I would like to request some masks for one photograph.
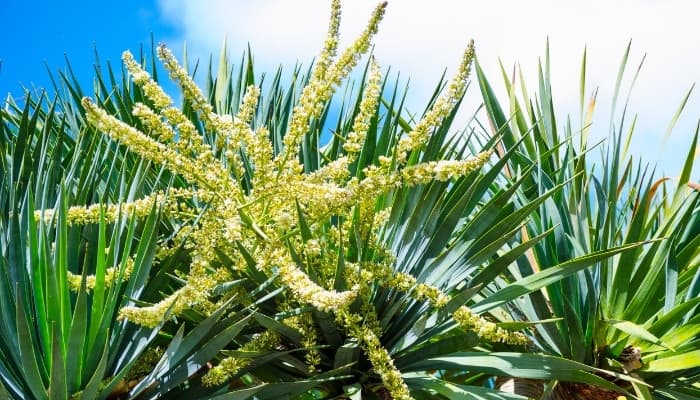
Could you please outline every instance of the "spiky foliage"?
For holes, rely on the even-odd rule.
[[[477,171],[489,160],[490,152],[482,153],[472,159],[423,163],[399,169],[405,162],[407,152],[423,147],[428,140],[427,132],[440,124],[463,94],[474,49],[469,45],[459,72],[450,89],[432,108],[406,141],[401,141],[392,158],[382,157],[379,166],[369,166],[363,169],[361,178],[350,176],[349,164],[357,157],[377,105],[381,80],[379,67],[372,61],[363,98],[344,147],[346,155],[311,173],[305,173],[298,156],[301,141],[309,128],[310,120],[319,117],[335,86],[348,74],[361,54],[368,50],[370,37],[377,29],[385,4],[381,4],[375,11],[364,34],[333,63],[322,58],[304,89],[291,117],[282,152],[275,156],[265,126],[254,130],[251,125],[259,94],[255,86],[248,87],[240,109],[233,118],[214,113],[211,105],[167,48],[159,47],[158,54],[173,79],[179,83],[187,100],[207,131],[216,138],[214,143],[205,143],[193,124],[126,51],[124,61],[136,84],[140,86],[151,104],[137,103],[132,112],[149,130],[145,133],[112,116],[87,98],[82,101],[91,124],[138,155],[183,177],[192,188],[192,201],[205,204],[201,209],[169,210],[172,216],[188,222],[187,215],[199,214],[185,235],[176,238],[173,245],[191,247],[191,259],[185,285],[158,303],[145,308],[124,307],[120,313],[121,317],[144,326],[155,327],[171,315],[175,316],[192,307],[207,314],[228,300],[229,296],[222,296],[215,304],[208,300],[215,287],[238,278],[251,265],[268,276],[275,277],[289,292],[280,312],[308,306],[317,311],[331,314],[348,336],[359,343],[387,389],[397,399],[409,398],[409,391],[388,353],[379,340],[381,329],[370,299],[375,284],[410,292],[415,299],[442,310],[451,298],[439,289],[393,269],[394,258],[375,233],[386,213],[376,209],[377,198],[399,187],[428,183],[433,180],[447,181]],[[463,305],[454,313],[455,321],[491,340],[524,344],[522,337],[507,332],[473,314]],[[206,375],[205,384],[222,384],[239,371],[241,362],[228,357]],[[372,257],[347,257],[344,241],[353,229],[368,240],[361,248]],[[315,344],[313,328],[304,322],[310,314],[294,316],[293,324],[306,331],[306,341],[310,347]],[[71,208],[68,223],[90,223],[90,209]],[[276,345],[275,335],[261,335],[247,350],[271,349]],[[336,33],[333,25],[326,46],[334,46]],[[146,212],[143,206],[124,204],[138,214]],[[252,187],[241,187],[245,173]],[[310,349],[310,368],[318,363]],[[231,265],[220,265],[220,257],[230,260]],[[351,310],[351,304],[358,304],[362,313]],[[335,49],[324,49],[323,57],[331,55]],[[337,265],[347,258],[341,271]]]
[[[113,209],[109,224],[103,208],[97,208],[93,224],[78,227],[69,225],[68,205],[117,198],[126,201],[142,194],[146,168],[143,163],[123,164],[123,154],[101,136],[83,125],[82,129],[72,129],[80,116],[63,107],[60,100],[44,105],[46,97],[42,94],[37,102],[29,97],[21,108],[11,101],[0,113],[0,178],[0,306],[3,310],[0,339],[0,382],[9,397],[38,399],[75,397],[89,399],[105,396],[124,379],[158,331],[116,321],[117,311],[139,297],[149,280],[149,274],[156,246],[159,203],[146,204],[142,218],[134,219],[127,210]],[[36,208],[54,210],[37,219]],[[131,274],[129,284],[122,284],[122,278]],[[92,280],[83,279],[90,273]]]
[[[65,94],[47,105],[45,94],[41,93],[38,102],[28,95],[21,106],[10,99],[0,114],[0,233],[0,306],[3,311],[0,341],[0,398],[38,399],[57,398],[94,399],[116,398],[141,389],[137,384],[145,384],[163,395],[197,372],[188,369],[204,365],[245,327],[245,315],[235,313],[258,304],[243,289],[235,307],[225,307],[230,316],[222,317],[223,309],[206,318],[198,315],[190,316],[200,327],[173,334],[173,340],[168,340],[169,333],[158,336],[162,324],[155,328],[140,326],[116,319],[121,308],[156,300],[172,283],[171,272],[180,261],[182,250],[156,256],[159,245],[174,231],[161,212],[185,193],[169,187],[178,182],[178,177],[170,176],[160,167],[139,159],[87,125],[84,110],[79,105],[81,89],[72,75],[60,74],[56,89]],[[142,93],[132,90],[129,80],[118,81],[110,67],[106,73],[97,75],[96,96],[101,106],[117,115],[130,117],[117,111],[142,99]],[[252,293],[267,293],[265,284],[259,284]],[[161,355],[169,360],[166,365],[157,364]],[[227,340],[215,339],[222,334]]]
[[[529,98],[524,85],[520,92],[517,85],[503,75],[511,99],[508,109],[512,116],[508,118],[494,96],[486,77],[479,71],[479,79],[491,123],[505,131],[504,142],[515,142],[526,136],[519,148],[522,156],[509,162],[508,169],[513,173],[533,167],[527,174],[532,190],[521,195],[525,201],[563,182],[570,182],[537,210],[523,234],[535,236],[552,229],[553,234],[534,246],[528,262],[522,260],[517,264],[523,273],[549,270],[553,265],[590,252],[639,241],[651,241],[647,245],[621,256],[604,260],[600,264],[526,297],[525,301],[513,304],[511,312],[531,320],[550,320],[557,321],[538,326],[532,339],[539,350],[597,367],[626,373],[638,377],[651,386],[633,384],[639,398],[660,398],[683,399],[697,396],[699,392],[691,386],[698,380],[700,333],[697,304],[700,300],[700,250],[698,246],[700,227],[700,204],[696,185],[690,180],[697,149],[697,130],[690,145],[685,165],[677,178],[659,177],[654,169],[641,162],[635,162],[628,153],[636,118],[630,123],[626,103],[618,121],[612,117],[608,140],[596,148],[587,142],[592,131],[606,128],[592,124],[596,96],[585,102],[586,60],[584,52],[581,79],[581,118],[578,132],[569,121],[563,127],[557,122],[549,77],[549,54],[540,69],[538,98]],[[590,398],[583,387],[550,384],[548,388],[563,398]],[[617,100],[629,52],[628,46],[621,64],[615,96]]]
[[[450,134],[450,127],[465,89],[474,50],[470,43],[456,75],[443,94],[440,86],[422,118],[414,124],[404,120],[396,89],[387,98],[379,67],[370,59],[358,93],[346,96],[330,142],[320,147],[332,94],[369,47],[386,4],[378,5],[364,33],[346,50],[338,55],[339,2],[334,1],[329,33],[316,66],[305,77],[297,73],[288,91],[276,74],[267,92],[256,82],[250,54],[236,74],[223,55],[217,75],[206,76],[207,92],[203,95],[169,50],[161,46],[156,53],[184,93],[184,104],[178,108],[158,84],[154,66],[149,72],[128,52],[123,59],[130,76],[117,85],[110,69],[111,89],[98,74],[96,100],[84,99],[78,85],[69,85],[61,106],[72,111],[69,126],[73,132],[89,132],[91,140],[103,140],[108,151],[90,150],[87,154],[111,161],[110,168],[90,165],[74,175],[91,177],[81,186],[98,192],[22,209],[24,219],[57,231],[119,226],[120,216],[128,212],[133,225],[143,218],[155,224],[151,239],[138,238],[139,245],[157,246],[154,257],[158,267],[146,272],[125,253],[115,261],[59,269],[63,293],[78,286],[78,298],[111,290],[121,317],[115,322],[116,306],[105,323],[162,333],[152,341],[137,342],[141,361],[128,374],[125,367],[115,369],[98,396],[224,398],[293,396],[299,394],[318,397],[353,396],[408,398],[463,397],[519,398],[483,387],[492,374],[566,380],[617,388],[597,375],[603,371],[560,358],[502,351],[525,348],[521,330],[531,323],[510,323],[500,308],[524,295],[573,274],[608,257],[637,247],[635,243],[588,254],[524,278],[505,269],[545,235],[520,242],[518,234],[529,214],[560,189],[560,185],[517,206],[515,195],[530,184],[525,177],[507,177],[501,169],[516,155],[517,143],[510,143],[498,159],[492,156],[501,134],[489,138],[473,132]],[[2,374],[5,383],[27,373],[14,357],[16,372]],[[59,388],[52,378],[30,379],[39,387]],[[30,335],[26,347],[43,348],[41,342]],[[2,270],[9,275],[23,269],[16,263]],[[36,358],[43,365],[61,366],[47,358]],[[127,334],[117,334],[112,341],[128,340]],[[42,164],[35,163],[27,174],[38,171]],[[42,399],[45,391],[38,389],[32,396]],[[494,280],[506,288],[494,292]],[[117,254],[98,243],[104,254]],[[120,291],[134,284],[135,292]],[[26,229],[20,236],[33,238]]]

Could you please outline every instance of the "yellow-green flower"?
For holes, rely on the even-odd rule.
[[[379,231],[389,218],[389,209],[379,205],[378,200],[398,189],[463,177],[481,169],[493,155],[486,151],[464,160],[445,160],[406,165],[408,153],[422,150],[432,131],[441,124],[464,94],[474,53],[473,42],[468,45],[458,71],[446,91],[411,131],[396,141],[392,157],[380,156],[378,162],[352,174],[350,169],[362,150],[381,100],[381,70],[375,59],[370,60],[368,77],[352,128],[344,139],[340,156],[308,174],[299,161],[300,146],[314,119],[318,118],[335,90],[369,49],[387,4],[378,4],[362,34],[338,56],[337,50],[340,13],[339,0],[334,0],[328,35],[316,65],[291,114],[282,149],[273,149],[269,128],[256,118],[261,88],[248,86],[236,116],[218,113],[168,48],[159,45],[157,54],[202,124],[194,124],[127,51],[122,57],[135,85],[141,87],[147,101],[134,104],[132,111],[144,131],[119,120],[88,98],[82,100],[88,120],[96,129],[139,156],[182,177],[188,187],[159,193],[124,204],[69,208],[68,222],[75,225],[115,219],[123,212],[139,217],[147,216],[155,203],[162,206],[168,217],[190,229],[179,231],[171,240],[189,252],[191,262],[179,272],[185,284],[151,306],[121,308],[119,317],[144,326],[157,327],[169,316],[177,316],[191,307],[207,315],[223,301],[211,296],[216,287],[231,280],[245,278],[243,271],[254,267],[285,289],[281,312],[293,307],[310,309],[333,315],[345,334],[359,343],[372,367],[394,399],[411,399],[410,392],[389,351],[381,344],[382,326],[370,297],[378,286],[406,292],[414,299],[440,311],[451,301],[450,294],[397,269],[395,257],[383,242]],[[463,306],[453,313],[454,322],[488,340],[516,344],[526,343],[525,336],[502,329]],[[316,346],[321,339],[310,311],[286,322],[303,333],[302,345],[308,348],[305,358],[311,371],[322,365]],[[222,384],[246,367],[251,359],[226,357],[206,374],[204,382],[210,385]],[[364,251],[375,254],[375,262],[346,260],[344,276],[335,276],[338,260],[345,257],[344,243],[350,235],[366,241]],[[272,350],[281,339],[273,331],[265,331],[240,347],[241,351]],[[105,282],[110,285],[119,277],[127,279],[131,268],[127,261],[124,271],[109,268]],[[35,218],[51,221],[53,210],[38,210]],[[216,256],[223,253],[234,265],[224,268]],[[347,284],[345,291],[335,288],[335,280],[343,278]],[[160,257],[167,257],[172,250],[165,246],[157,251]],[[70,276],[71,286],[80,285],[82,277]],[[94,277],[87,277],[86,286],[91,289]]]

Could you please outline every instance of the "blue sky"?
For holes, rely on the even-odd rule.
[[[593,136],[603,137],[607,132],[608,112],[618,66],[623,51],[631,38],[630,74],[622,87],[625,91],[637,64],[646,52],[647,56],[630,102],[632,110],[640,114],[632,150],[651,162],[659,162],[664,171],[674,171],[680,166],[700,115],[700,92],[693,95],[670,140],[664,144],[664,132],[683,96],[693,82],[700,81],[700,52],[694,51],[692,44],[700,37],[700,26],[694,19],[700,12],[697,2],[682,0],[655,1],[649,0],[591,0],[576,3],[551,0],[469,0],[391,0],[376,41],[375,54],[381,64],[412,78],[408,104],[414,111],[421,110],[443,69],[453,72],[467,39],[475,38],[481,64],[493,81],[500,83],[499,58],[509,71],[519,61],[531,93],[536,87],[537,59],[543,55],[547,37],[550,41],[555,99],[561,119],[567,113],[577,113],[579,94],[578,81],[581,56],[584,46],[588,46],[588,94],[599,88],[598,118],[594,121]],[[329,0],[158,0],[113,2],[0,0],[0,28],[6,33],[0,44],[0,97],[11,91],[16,98],[22,95],[20,81],[27,87],[50,85],[45,64],[54,72],[65,67],[64,54],[68,57],[75,72],[87,86],[92,82],[95,45],[102,60],[118,64],[121,53],[125,48],[137,52],[140,44],[149,45],[151,33],[157,42],[166,42],[179,56],[186,41],[191,58],[207,59],[210,53],[218,53],[223,37],[227,36],[231,54],[238,57],[250,42],[258,69],[269,70],[281,63],[290,67],[297,61],[308,63],[320,47],[327,24]],[[341,30],[341,46],[361,30],[366,19],[377,0],[344,0]],[[466,114],[470,114],[479,101],[478,90],[472,90],[465,105]]]
[[[66,67],[64,54],[67,56],[74,71],[87,85],[91,84],[96,48],[103,62],[109,60],[118,66],[121,52],[128,48],[136,50],[141,43],[148,45],[151,33],[158,37],[171,37],[177,35],[177,27],[164,22],[155,1],[128,0],[116,2],[85,1],[81,0],[52,1],[0,0],[0,28],[5,32],[0,43],[0,59],[2,63],[0,71],[0,94],[3,98],[9,91],[18,98],[22,93],[21,87],[45,87],[51,85],[46,66],[53,72]]]

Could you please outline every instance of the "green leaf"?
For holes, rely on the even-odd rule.
[[[688,323],[678,327],[670,331],[665,335],[660,338],[660,339],[669,346],[677,348],[689,343],[693,343],[700,333],[700,323]]]
[[[455,312],[459,308],[466,303],[478,293],[483,289],[483,284],[478,284],[471,287],[466,288],[461,290],[452,296],[450,300],[445,307],[443,311],[450,314]]]
[[[339,230],[341,236],[340,241],[341,244],[338,250],[338,261],[336,267],[333,286],[336,291],[342,291],[347,290],[347,283],[345,279],[345,251],[342,240],[342,230]]]
[[[64,361],[64,357],[61,349],[62,345],[56,329],[54,327],[53,332],[51,373],[48,391],[48,398],[51,400],[63,400],[67,398],[68,394],[66,371]]]
[[[92,369],[94,366],[83,366],[84,357],[83,351],[85,347],[87,320],[87,295],[86,288],[87,268],[83,268],[81,277],[82,281],[77,297],[73,312],[73,318],[68,337],[67,349],[72,356],[66,358],[66,376],[68,380],[68,389],[71,393],[78,391],[81,387],[81,379],[83,367]]]
[[[605,322],[613,327],[634,337],[642,339],[651,343],[657,344],[670,350],[676,351],[660,339],[641,326],[629,321],[617,320],[609,320]]]
[[[663,315],[648,328],[648,331],[653,334],[662,336],[673,329],[673,327],[680,323],[687,313],[694,309],[700,302],[700,297],[696,297],[677,305],[670,311]]]
[[[631,382],[634,390],[637,395],[638,400],[653,400],[654,397],[652,396],[650,391],[648,387],[643,385],[641,385],[635,382]]]
[[[19,351],[22,362],[21,367],[24,373],[24,377],[30,390],[35,398],[39,400],[43,400],[48,399],[38,362],[34,347],[35,337],[31,332],[22,298],[16,302],[17,328],[17,336],[19,340]]]
[[[248,316],[234,323],[222,330],[214,336],[208,339],[191,351],[191,355],[177,367],[159,374],[158,379],[159,384],[156,389],[157,392],[166,393],[170,390],[186,381],[194,371],[198,371],[214,358],[218,352],[233,340],[247,325],[251,317],[249,314]]]
[[[291,398],[308,390],[319,386],[324,383],[342,380],[347,376],[335,376],[347,371],[347,368],[339,368],[318,375],[311,379],[306,379],[290,382],[266,383],[249,388],[232,391],[228,393],[211,397],[210,400],[243,400],[251,398],[251,396],[262,399],[278,400]]]
[[[0,379],[0,398],[10,399],[11,398],[10,394],[4,384],[2,379]]]
[[[638,247],[647,242],[624,245],[607,250],[599,251],[565,262],[532,275],[526,277],[503,288],[497,292],[472,306],[472,310],[479,314],[492,309],[541,288],[549,285],[588,267],[600,261],[618,254]]]
[[[358,344],[354,342],[345,343],[336,350],[333,367],[336,368],[341,368],[341,367],[354,364],[358,362],[360,354],[360,349]]]
[[[439,394],[450,400],[527,400],[527,397],[503,392],[483,387],[460,385],[447,381],[439,379],[430,375],[408,373],[410,374],[404,374],[404,378],[409,387],[422,387]]]
[[[103,381],[107,367],[109,356],[109,343],[107,340],[102,351],[102,355],[99,360],[91,377],[85,385],[80,398],[82,400],[92,400],[97,398],[101,387],[104,383]],[[106,398],[110,389],[107,389],[99,398],[102,399]]]
[[[531,354],[492,352],[494,353],[457,353],[446,356],[427,359],[403,368],[403,372],[430,370],[452,370],[478,372],[500,376],[507,376],[543,380],[557,380],[583,383],[601,387],[630,395],[625,390],[598,376],[595,374],[607,374],[623,380],[645,384],[641,381],[626,375],[602,370],[569,360],[551,356]]]
[[[471,332],[459,332],[458,334],[442,338],[433,338],[431,342],[421,345],[412,346],[396,355],[395,358],[395,364],[400,369],[404,366],[410,365],[425,359],[438,356],[447,355],[453,353],[466,351],[471,349],[478,345],[480,341],[479,337],[475,334]]]
[[[675,400],[697,400],[700,396],[700,388],[697,389],[693,388],[684,388],[657,388],[654,392],[666,396],[670,399]]]
[[[517,331],[525,329],[534,326],[542,324],[557,322],[563,320],[563,318],[552,318],[548,319],[535,321],[521,321],[505,322],[501,322],[497,323],[498,326],[504,329],[511,331]]]
[[[689,89],[683,97],[681,102],[673,116],[667,128],[663,138],[662,147],[666,144],[673,130],[673,129],[681,115],[695,87],[695,83],[693,83]]]
[[[212,356],[222,348],[247,324],[249,317],[244,318],[229,327],[231,336],[222,337],[222,335],[211,337],[215,331],[214,327],[228,305],[236,299],[232,298],[225,303],[204,320],[199,323],[185,335],[185,325],[183,324],[171,340],[163,355],[150,374],[131,390],[130,395],[134,397],[149,389],[153,382],[178,371],[178,367],[192,355],[201,350],[204,355],[214,345]],[[164,379],[167,384],[171,383],[174,378]]]
[[[304,243],[305,243],[312,238],[312,234],[302,209],[297,199],[296,203],[296,207],[298,215],[299,225],[301,236]]]
[[[313,312],[314,319],[326,343],[335,348],[339,347],[343,344],[343,340],[341,336],[338,328],[335,324],[334,318],[331,314],[319,311],[314,309]]]
[[[480,284],[486,284],[491,282],[511,264],[541,240],[552,232],[553,232],[554,228],[552,228],[525,242],[518,245],[499,257],[489,265],[478,273],[471,281],[471,285]]]
[[[301,343],[302,337],[301,333],[297,330],[283,323],[258,312],[255,312],[253,315],[256,321],[262,326],[267,329],[270,329],[291,340],[297,345]]]
[[[107,222],[105,219],[105,212],[104,207],[100,207],[100,221],[98,225],[98,234],[95,273],[95,284],[92,296],[92,300],[91,321],[101,321],[100,317],[104,311],[104,301],[106,289],[105,286],[105,277],[107,266],[107,261],[105,252],[107,244]],[[88,335],[88,342],[91,348],[98,335],[99,325],[92,323]]]
[[[681,370],[700,367],[700,350],[694,350],[682,354],[648,361],[645,361],[645,366],[641,369],[646,372],[673,372]]]

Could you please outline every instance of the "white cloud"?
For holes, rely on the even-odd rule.
[[[680,0],[663,1],[637,0],[566,2],[551,0],[518,1],[514,0],[438,0],[432,1],[394,0],[389,2],[387,13],[375,41],[375,53],[381,64],[410,77],[412,103],[416,108],[427,99],[443,70],[453,71],[468,39],[475,38],[479,60],[495,85],[500,88],[499,57],[510,72],[516,60],[522,66],[531,92],[536,89],[536,69],[538,57],[543,57],[547,37],[550,42],[553,84],[556,104],[561,111],[574,112],[578,109],[580,61],[584,46],[588,48],[588,94],[600,86],[601,114],[606,114],[622,54],[629,40],[633,40],[628,75],[630,79],[644,52],[647,57],[632,97],[632,108],[640,113],[637,150],[650,151],[657,148],[666,127],[681,99],[692,83],[700,79],[700,53],[694,49],[695,40],[700,36],[700,25],[694,21],[700,10],[700,3]],[[240,54],[250,42],[259,67],[272,68],[281,63],[290,67],[297,61],[308,64],[321,46],[326,30],[330,2],[325,0],[252,0],[160,0],[161,13],[182,28],[191,53],[204,57],[211,52],[217,52],[225,35],[233,54]],[[341,45],[346,44],[362,29],[377,0],[345,0],[342,6]],[[689,142],[695,122],[700,114],[700,103],[692,100],[667,153]],[[595,124],[607,124],[607,114]],[[474,89],[471,102],[479,99]],[[598,131],[607,132],[603,126],[597,126]]]

